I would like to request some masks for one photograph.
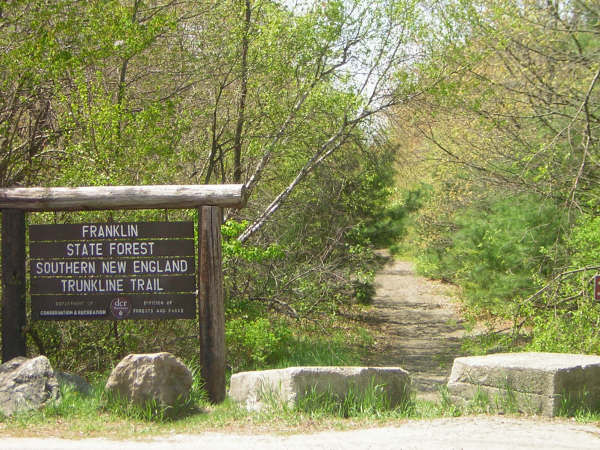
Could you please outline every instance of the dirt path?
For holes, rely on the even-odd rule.
[[[460,318],[457,314],[453,304],[451,287],[416,275],[413,262],[390,259],[385,267],[377,273],[375,281],[376,293],[373,303],[373,308],[368,314],[368,320],[378,325],[381,333],[377,347],[378,351],[372,353],[366,362],[371,365],[403,367],[411,373],[414,387],[419,397],[433,399],[438,396],[438,386],[447,382],[453,359],[460,354],[460,344],[465,332]]]
[[[483,416],[478,417],[409,421],[393,426],[347,431],[329,431],[317,433],[284,435],[266,434],[206,433],[195,435],[147,436],[148,440],[127,440],[121,441],[102,439],[69,440],[54,438],[0,438],[0,447],[4,450],[159,450],[167,448],[171,450],[195,450],[199,448],[213,448],[223,450],[237,450],[241,448],[248,450],[337,450],[397,450],[404,449],[437,450],[442,449],[503,450],[507,448],[513,450],[562,449],[583,450],[600,448],[600,434],[596,426],[578,424],[565,421],[544,421]]]

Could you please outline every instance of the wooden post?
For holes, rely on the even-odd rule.
[[[17,356],[26,356],[26,341],[24,332],[26,324],[26,304],[25,253],[25,211],[10,209],[2,209],[2,360],[5,362]]]
[[[198,264],[198,296],[201,372],[210,401],[214,403],[222,402],[225,398],[225,329],[221,237],[220,227],[222,222],[222,208],[206,206],[198,209],[199,216],[198,227],[198,249],[199,253]]]

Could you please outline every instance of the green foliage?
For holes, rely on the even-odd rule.
[[[521,347],[517,343],[517,336],[507,333],[498,333],[493,331],[490,331],[472,336],[466,336],[461,343],[461,348],[466,354],[473,355],[484,355],[492,353],[504,353],[520,351]]]
[[[270,336],[267,324],[278,324],[279,315],[320,320],[357,299],[365,303],[372,294],[373,259],[370,235],[359,231],[385,207],[392,183],[394,150],[373,144],[377,124],[370,111],[383,106],[380,94],[392,92],[393,69],[402,59],[399,44],[408,40],[418,19],[413,1],[372,3],[362,0],[328,2],[293,12],[276,2],[252,1],[247,12],[244,2],[227,3],[210,1],[165,3],[109,1],[1,2],[0,63],[0,184],[57,186],[251,182],[249,206],[223,225],[224,272],[228,319],[232,319],[232,359],[236,359],[234,348],[246,349],[237,320],[249,315],[250,337],[260,348],[240,364],[246,365],[275,360],[278,342],[288,339],[280,329]],[[199,350],[188,343],[198,334],[195,321],[148,323],[35,323],[29,331],[30,347],[47,354],[58,366],[80,372],[105,371],[129,351],[169,350],[191,360]],[[140,212],[41,213],[32,220],[58,223],[91,220],[106,221],[194,217],[194,212],[141,211]],[[236,237],[300,174],[304,178],[251,243],[240,244]],[[369,72],[383,78],[365,83],[363,93],[349,72],[359,68],[364,73],[383,64],[388,69]],[[240,153],[242,180],[234,174],[234,153]],[[264,169],[254,171],[259,161],[264,162]],[[366,92],[375,86],[382,91]]]
[[[553,281],[550,286],[537,301],[537,307],[524,308],[527,313],[533,327],[530,349],[539,351],[562,352],[572,352],[590,354],[600,354],[600,305],[594,298],[594,286],[593,279],[600,271],[598,260],[598,251],[600,251],[600,235],[598,228],[600,221],[592,215],[582,215],[574,226],[566,244],[569,254],[568,262],[570,270],[566,270]]]
[[[262,248],[258,246],[244,245],[236,239],[249,225],[249,221],[244,221],[238,222],[231,219],[221,226],[221,230],[223,238],[223,257],[225,265],[231,259],[238,258],[251,263],[258,263],[267,261],[275,261],[284,257],[284,252],[280,245],[275,243],[271,244],[266,248]]]
[[[354,297],[358,303],[364,305],[368,305],[372,303],[376,291],[375,287],[373,283],[374,279],[373,276],[367,281],[362,281],[358,280],[354,281],[353,285],[354,289]]]
[[[588,299],[584,299],[577,302],[576,307],[570,306],[540,312],[536,311],[531,320],[533,325],[532,336],[532,341],[528,348],[533,351],[567,353],[600,354],[600,305],[596,302]]]
[[[297,366],[346,366],[359,365],[364,352],[372,340],[369,334],[360,330],[330,331],[328,338],[323,338],[321,330],[314,329],[314,327],[283,319],[260,317],[250,318],[251,308],[245,308],[240,311],[229,311],[226,323],[226,340],[228,351],[228,362],[233,372]],[[254,314],[260,314],[260,310],[254,310]]]
[[[376,263],[369,234],[364,231],[372,216],[380,213],[385,207],[391,192],[392,179],[386,175],[388,169],[384,162],[393,156],[383,149],[356,150],[356,154],[332,158],[326,170],[316,169],[311,176],[311,182],[296,189],[289,203],[282,205],[280,214],[265,225],[263,237],[255,242],[241,244],[235,239],[244,227],[244,222],[229,222],[224,229],[224,254],[227,264],[225,271],[226,288],[229,307],[242,310],[255,309],[254,303],[294,318],[314,317],[332,314],[340,307],[357,301],[368,302],[373,292],[372,282]],[[368,154],[368,163],[363,162]]]
[[[427,274],[452,280],[464,288],[465,295],[474,307],[479,307],[510,317],[515,313],[515,300],[532,292],[536,289],[536,276],[547,277],[552,273],[554,262],[547,252],[560,242],[565,222],[563,212],[550,202],[531,195],[519,195],[511,198],[492,197],[454,215],[455,229],[448,238],[451,243],[448,247],[428,249],[419,257],[419,265]]]
[[[292,335],[289,327],[284,321],[271,321],[266,318],[247,319],[248,316],[226,320],[226,338],[229,354],[229,363],[235,371],[256,369],[272,365],[282,358],[284,354],[288,353],[292,343]]]
[[[480,0],[472,2],[452,1],[432,5],[432,23],[422,34],[430,53],[419,63],[420,84],[430,81],[423,98],[396,110],[397,144],[401,151],[400,175],[409,185],[424,181],[432,185],[432,195],[415,216],[416,236],[410,236],[423,273],[461,285],[471,313],[513,321],[514,335],[501,342],[480,344],[506,350],[517,346],[517,334],[531,333],[531,348],[558,351],[597,351],[595,327],[597,312],[590,298],[590,278],[596,271],[582,268],[598,265],[598,222],[591,219],[598,214],[598,186],[594,162],[598,157],[598,69],[590,62],[598,60],[598,35],[589,32],[591,23],[597,24],[600,12],[596,1],[541,3],[533,1],[515,2]]]
[[[40,321],[30,325],[28,336],[28,345],[31,350],[44,354],[48,357],[55,368],[69,372],[91,376],[105,375],[124,357],[130,353],[150,353],[162,351],[168,351],[186,360],[198,360],[199,352],[197,344],[189,345],[198,341],[197,324],[196,320],[156,320],[154,321],[123,321],[119,322],[101,321],[86,322],[82,321],[54,322]]]
[[[399,240],[406,237],[411,220],[411,216],[421,208],[430,194],[431,186],[423,183],[416,187],[402,192],[401,199],[396,203],[386,206],[375,212],[374,217],[370,218],[364,228],[363,233],[376,247],[394,247]],[[385,204],[389,202],[390,197],[389,195],[382,199]]]
[[[600,218],[594,214],[590,214],[581,216],[572,230],[568,243],[570,255],[571,267],[581,267],[599,265],[598,257],[600,250]]]

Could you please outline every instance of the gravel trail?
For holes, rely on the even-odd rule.
[[[439,386],[445,384],[449,375],[453,359],[460,354],[461,339],[465,334],[461,318],[457,315],[452,299],[452,287],[416,275],[413,262],[390,259],[384,268],[377,273],[375,281],[376,293],[373,302],[373,308],[368,313],[367,320],[378,325],[382,334],[377,351],[372,353],[366,361],[368,365],[383,366],[399,366],[409,371],[418,397],[432,399],[437,398]]]

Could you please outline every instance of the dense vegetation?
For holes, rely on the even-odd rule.
[[[418,19],[414,2],[335,1],[295,7],[266,0],[180,1],[107,0],[76,2],[0,2],[0,186],[60,186],[161,184],[244,183],[251,195],[246,209],[228,212],[223,226],[229,363],[233,369],[295,362],[358,362],[342,348],[353,342],[345,329],[332,330],[331,322],[340,308],[367,297],[373,269],[369,225],[384,210],[393,180],[393,149],[375,143],[383,124],[376,115],[406,98],[397,91],[395,80],[399,68],[414,59],[413,42]],[[31,351],[48,354],[57,366],[78,372],[108,370],[122,355],[132,351],[170,350],[191,361],[198,357],[196,321],[162,322],[85,323],[34,323],[27,329]],[[196,219],[194,211],[111,212],[30,214],[29,221],[42,222]]]
[[[357,362],[343,350],[348,343],[347,329],[332,330],[337,312],[356,301],[368,301],[374,266],[373,245],[391,245],[399,234],[405,237],[396,247],[416,254],[420,271],[461,285],[467,309],[475,315],[511,321],[515,337],[524,334],[531,349],[600,353],[600,306],[593,300],[590,279],[595,274],[600,247],[598,165],[599,149],[600,8],[594,0],[566,0],[507,2],[498,0],[273,2],[269,0],[100,0],[81,2],[59,0],[52,2],[0,1],[0,186],[244,183],[251,194],[247,209],[228,212],[223,226],[229,362],[233,370],[293,363]],[[197,357],[195,321],[109,323],[34,323],[28,330],[32,351],[46,353],[62,368],[78,371],[104,371],[128,351],[170,350],[192,361]],[[30,214],[30,222],[196,218],[191,210],[70,214]]]
[[[437,80],[435,86],[410,104],[396,110],[396,135],[402,149],[402,174],[408,186],[428,185],[427,201],[414,217],[413,237],[420,268],[426,274],[452,281],[462,286],[467,309],[483,317],[513,322],[511,341],[495,342],[496,348],[511,348],[520,333],[532,350],[600,353],[599,308],[593,297],[592,278],[597,272],[599,191],[598,176],[599,139],[600,7],[595,1],[502,2],[501,1],[444,2],[437,15],[442,39],[432,45],[432,55],[418,69],[419,77]]]

